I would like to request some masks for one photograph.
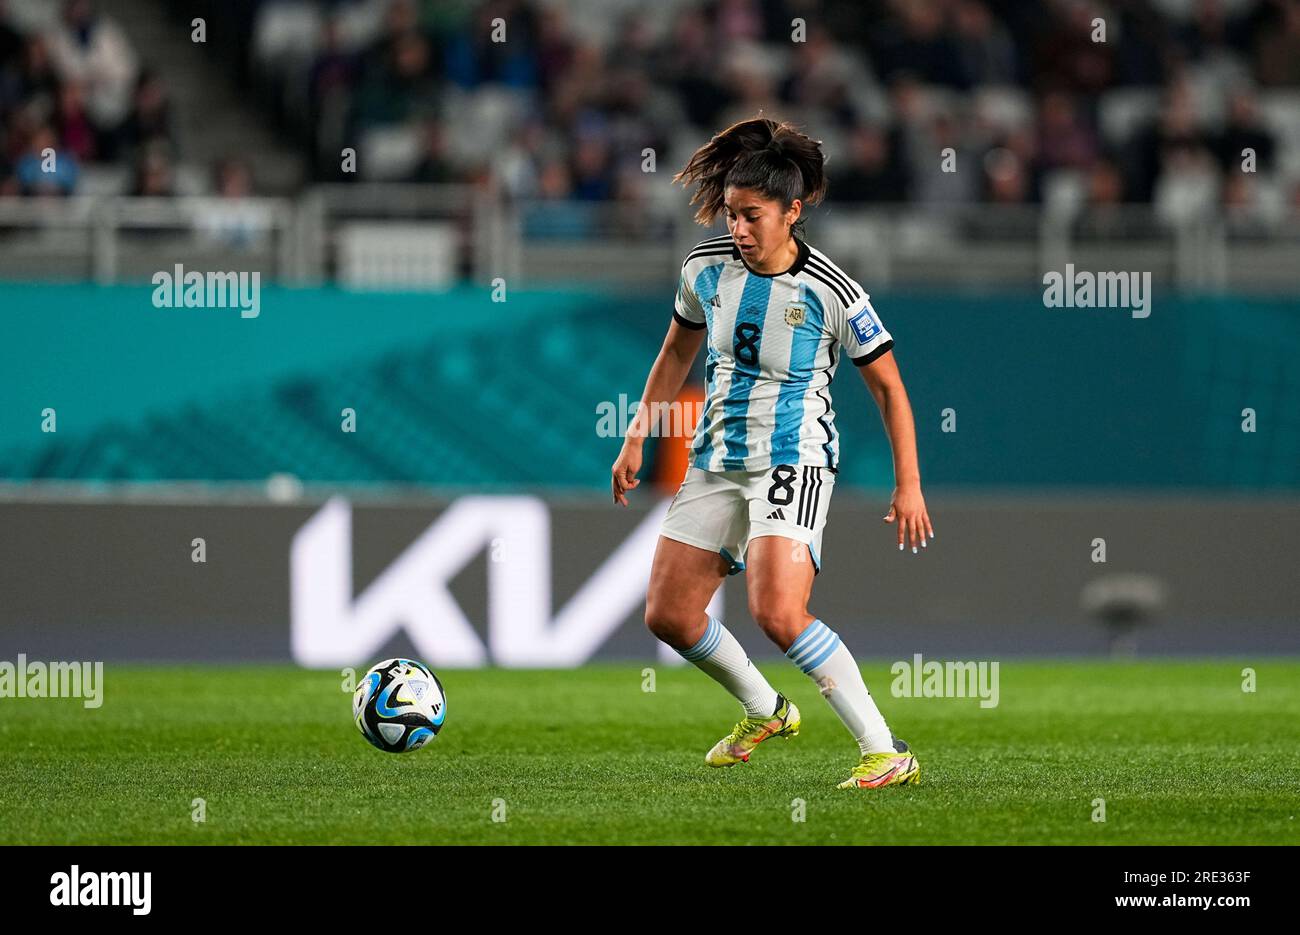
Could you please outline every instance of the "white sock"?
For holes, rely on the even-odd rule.
[[[748,716],[759,717],[774,713],[777,702],[777,693],[753,664],[734,636],[715,618],[710,615],[708,627],[702,637],[689,649],[677,651],[685,658],[718,682],[740,701]]]
[[[866,686],[855,660],[836,633],[817,618],[802,632],[785,653],[805,674],[813,678],[822,694],[856,740],[862,754],[877,752],[894,752],[892,734]]]

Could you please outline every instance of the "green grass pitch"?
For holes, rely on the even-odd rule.
[[[1001,664],[1000,705],[982,710],[975,699],[893,698],[887,661],[864,662],[864,673],[896,733],[910,742],[924,766],[919,786],[849,791],[834,788],[856,759],[856,747],[811,682],[788,664],[763,664],[764,672],[803,709],[801,735],[760,745],[751,763],[719,771],[704,766],[703,754],[741,715],[725,692],[692,667],[657,666],[655,692],[642,691],[644,664],[602,665],[564,671],[444,670],[439,673],[448,692],[448,720],[442,734],[421,751],[390,756],[368,746],[352,724],[340,674],[281,667],[105,667],[105,704],[87,711],[79,700],[0,699],[0,843],[356,843],[745,843],[1300,844],[1300,660],[1111,663],[1012,661]],[[1257,669],[1258,691],[1243,693],[1241,671],[1248,664]],[[206,800],[206,822],[192,821],[193,799]],[[1092,821],[1096,798],[1105,799],[1106,822]]]

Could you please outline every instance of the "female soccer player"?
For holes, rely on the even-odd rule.
[[[858,744],[862,758],[839,788],[875,787],[918,782],[920,765],[905,743],[894,739],[850,652],[833,629],[807,611],[814,576],[820,571],[822,535],[837,469],[838,439],[829,392],[840,349],[857,365],[879,407],[892,447],[896,485],[885,522],[896,524],[899,550],[925,548],[934,535],[921,491],[912,413],[887,333],[861,286],[796,234],[803,206],[819,203],[825,193],[824,155],[818,143],[787,124],[758,117],[734,124],[698,150],[673,180],[698,185],[690,204],[700,204],[695,219],[707,227],[724,211],[730,235],[702,241],[684,259],[670,330],[647,379],[640,411],[612,468],[613,500],[625,506],[640,467],[650,407],[676,398],[707,335],[707,399],[693,441],[690,467],[665,517],[651,571],[645,620],[652,632],[734,695],[746,711],[742,720],[706,754],[706,764],[720,767],[746,760],[762,740],[799,733],[799,710],[768,683],[730,632],[706,611],[709,600],[727,575],[747,570],[750,613],[769,638],[815,683]]]

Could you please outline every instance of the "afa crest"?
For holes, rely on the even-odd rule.
[[[801,325],[805,322],[806,314],[806,306],[803,304],[791,304],[786,307],[784,315],[786,323],[792,327],[797,327]]]

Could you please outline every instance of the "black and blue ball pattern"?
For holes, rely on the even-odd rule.
[[[385,752],[400,753],[412,751],[426,744],[438,734],[445,720],[447,704],[444,689],[439,679],[429,668],[414,660],[395,658],[378,663],[365,674],[355,690],[353,698],[353,715],[357,728],[372,745]]]

